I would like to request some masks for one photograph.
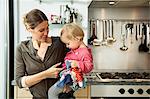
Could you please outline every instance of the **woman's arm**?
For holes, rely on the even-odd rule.
[[[62,63],[58,63],[48,69],[44,71],[33,75],[27,76],[25,76],[25,83],[27,87],[29,87],[36,84],[42,80],[48,78],[55,78],[59,75],[57,74],[63,69],[61,68],[55,68],[61,64]]]
[[[23,88],[22,84],[22,80],[25,75],[26,70],[25,69],[25,65],[23,61],[21,48],[21,44],[17,46],[16,50],[15,63],[16,67],[15,65],[16,69],[15,67],[16,71],[15,75],[16,73],[15,78],[17,85],[21,88]]]
[[[16,50],[16,77],[15,75],[16,79],[15,77],[18,86],[21,88],[25,87],[29,87],[35,84],[36,84],[42,80],[47,78],[51,78],[57,76],[57,73],[63,69],[61,68],[55,68],[59,65],[61,64],[59,63],[60,64],[56,64],[50,68],[46,70],[36,74],[28,76],[24,75],[26,74],[26,69],[24,68],[26,68],[23,60],[22,55],[21,47],[19,45]]]

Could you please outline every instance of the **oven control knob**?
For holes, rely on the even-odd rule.
[[[143,89],[139,88],[141,89],[139,89],[136,91],[140,94],[143,94]]]
[[[118,91],[122,94],[126,93],[124,92],[126,91],[122,88]]]
[[[146,93],[147,92],[149,95],[150,93],[150,89],[147,89]]]
[[[135,91],[131,88],[127,91],[131,94],[135,93],[133,92]]]

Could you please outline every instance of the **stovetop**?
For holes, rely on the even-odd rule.
[[[116,83],[123,84],[121,83],[125,84],[123,83],[130,84],[149,84],[150,86],[150,72],[92,72],[86,75],[85,76],[89,82],[95,82],[93,83],[98,82],[105,83],[109,83],[118,84]]]
[[[136,72],[128,73],[121,73],[117,72],[113,73],[103,72],[105,73],[101,72],[103,73],[97,73],[97,75],[98,75],[103,79],[150,79],[150,73],[145,72],[141,73]]]
[[[109,72],[103,71],[97,71],[92,72],[84,76],[87,78],[87,82],[90,84],[91,88],[91,97],[125,97],[143,97],[150,97],[150,71],[146,71],[140,70],[142,71],[122,71],[118,72],[108,71]]]

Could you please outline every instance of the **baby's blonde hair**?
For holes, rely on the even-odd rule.
[[[69,24],[66,24],[62,27],[61,34],[62,37],[63,33],[67,33],[67,38],[71,40],[71,39],[76,38],[80,40],[83,40],[84,34],[83,30],[82,29],[80,26],[74,23],[67,23]]]

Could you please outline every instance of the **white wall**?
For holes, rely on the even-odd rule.
[[[92,19],[90,18],[103,19],[150,19],[149,16],[150,11],[149,11],[148,7],[138,8],[134,8],[134,7],[132,8],[89,8],[89,18]]]
[[[7,61],[8,63],[7,57],[8,59],[7,54],[8,56],[7,50],[7,46],[8,46],[6,37],[8,33],[7,28],[8,30],[7,25],[8,25],[7,22],[8,21],[6,16],[7,8],[6,10],[7,4],[7,0],[0,0],[0,13],[1,11],[0,19],[0,23],[1,21],[0,26],[0,31],[1,29],[0,33],[1,37],[0,35],[0,41],[1,39],[0,44],[1,48],[0,49],[0,98],[2,99],[6,99],[6,81],[7,77],[6,79],[6,75]]]
[[[141,41],[140,40],[136,41],[135,38],[135,25],[136,21],[134,24],[133,33],[134,34],[133,39],[133,44],[129,43],[131,42],[130,36],[131,36],[129,33],[127,41],[128,50],[126,51],[122,51],[121,52],[120,47],[122,47],[121,33],[121,24],[123,24],[124,25],[132,21],[124,21],[121,23],[121,21],[115,21],[114,24],[114,35],[117,41],[111,46],[93,46],[92,48],[94,59],[94,63],[95,69],[117,69],[115,70],[122,69],[124,70],[129,69],[133,69],[137,70],[146,69],[150,69],[150,61],[149,63],[150,58],[150,54],[146,53],[140,53],[138,52],[138,48],[140,44]],[[89,8],[89,19],[93,18],[96,19],[115,19],[120,20],[124,19],[124,20],[128,19],[139,20],[150,20],[150,15],[149,17],[150,10],[147,8]],[[125,33],[125,26],[123,28],[123,33]],[[141,22],[136,22],[139,23]],[[99,35],[98,33],[97,35]]]
[[[40,4],[38,1],[39,0],[20,0],[19,3],[19,12],[18,10],[19,16],[19,21],[18,19],[19,25],[18,24],[19,32],[18,30],[19,37],[19,41],[26,40],[26,37],[31,35],[26,31],[23,23],[22,20],[23,15],[32,9],[36,8],[41,10],[46,14],[49,19],[50,19],[50,15],[53,14],[59,15],[60,11],[60,5],[64,5],[68,4],[69,6],[70,7],[75,8],[79,10],[79,12],[83,17],[82,25],[85,33],[85,38],[84,40],[86,44],[87,42],[87,32],[88,16],[88,3],[80,2],[74,2],[72,5],[71,2],[61,2],[55,1],[57,2],[51,1],[46,0],[46,1]],[[62,26],[62,25],[56,25],[52,27],[50,27],[50,31],[49,35],[54,36],[59,36],[59,31]]]

